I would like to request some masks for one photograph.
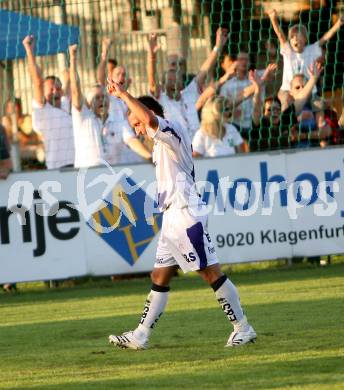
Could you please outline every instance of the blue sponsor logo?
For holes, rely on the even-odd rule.
[[[142,188],[136,186],[136,183],[131,179],[127,177],[115,186],[103,201],[102,207],[97,210],[87,222],[87,223],[97,234],[131,266],[135,264],[154,238],[160,232],[162,221],[162,213],[153,213],[147,221],[145,216],[144,209],[145,202],[148,196]],[[153,202],[152,198],[148,199]]]

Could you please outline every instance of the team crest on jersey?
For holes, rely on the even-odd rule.
[[[153,213],[148,222],[144,212],[144,205],[148,195],[142,188],[138,187],[134,181],[127,177],[124,182],[116,184],[112,190],[103,200],[102,204],[86,223],[114,250],[129,264],[132,266],[137,262],[142,254],[149,245],[161,228],[162,220],[162,214],[158,213]],[[152,198],[148,199],[153,202]]]

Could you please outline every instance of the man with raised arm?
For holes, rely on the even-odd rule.
[[[116,126],[123,129],[123,139],[125,143],[121,156],[121,164],[143,162],[150,158],[150,152],[139,138],[135,134],[128,123],[126,114],[127,108],[123,101],[109,94],[109,116],[112,121],[116,122]],[[111,39],[105,36],[102,41],[101,61],[100,62],[97,69],[97,79],[99,84],[105,87],[107,76],[119,83],[126,89],[130,86],[131,81],[124,66],[118,65],[117,61],[107,59],[109,50],[112,43]],[[110,134],[108,138],[108,143],[114,146],[115,142],[114,137]],[[110,161],[111,163],[111,157],[109,155]]]
[[[251,65],[248,52],[242,51],[237,56],[236,60],[235,75],[225,82],[220,89],[220,95],[224,96],[232,100],[236,100],[238,95],[247,87],[251,85],[248,75],[249,69]],[[252,98],[247,98],[239,105],[233,113],[232,123],[240,132],[243,138],[247,141],[249,137],[249,132],[251,124],[253,107]],[[264,72],[264,69],[258,71],[261,76]]]
[[[159,46],[156,34],[151,34],[149,38],[148,51],[148,71],[149,91],[151,95],[157,99],[163,108],[167,119],[174,120],[180,123],[188,132],[191,138],[199,128],[200,124],[197,110],[195,105],[205,85],[207,76],[209,76],[227,40],[227,29],[219,28],[216,34],[216,42],[215,46],[201,67],[198,73],[188,86],[184,89],[183,73],[177,68],[169,68],[163,75],[162,84],[159,83],[156,70],[156,56],[159,49]]]
[[[37,65],[34,53],[35,40],[33,35],[29,35],[23,40],[23,44],[26,51],[30,76],[33,84],[33,104],[32,117],[33,129],[42,136],[45,148],[46,162],[47,169],[54,169],[74,165],[74,144],[72,122],[72,118],[70,114],[70,101],[64,94],[61,81],[57,76],[48,76],[43,78],[40,67]]]
[[[99,84],[94,85],[87,93],[85,100],[82,94],[77,69],[77,45],[73,45],[69,47],[70,59],[70,77],[72,104],[72,111],[75,147],[75,167],[86,167],[100,165],[105,160],[111,164],[120,164],[122,161],[122,152],[125,147],[125,141],[135,143],[136,139],[134,135],[126,133],[131,130],[124,126],[122,122],[114,120],[109,114],[109,97],[104,87]],[[142,146],[145,159],[150,159],[151,155],[148,150]]]
[[[195,174],[192,156],[191,140],[187,130],[178,123],[164,119],[163,108],[153,97],[146,96],[135,99],[119,84],[109,80],[108,91],[125,102],[128,107],[128,119],[137,134],[146,134],[154,140],[153,162],[156,166],[156,171],[158,191],[158,206],[164,214],[162,227],[157,250],[155,267],[151,275],[152,287],[146,301],[143,314],[136,329],[119,335],[109,335],[109,342],[121,348],[140,349],[146,349],[149,337],[154,327],[163,313],[167,303],[170,281],[178,265],[184,272],[195,271],[213,288],[216,297],[226,316],[235,329],[230,335],[226,346],[230,347],[252,342],[256,339],[256,334],[253,328],[249,325],[241,307],[237,290],[231,281],[221,271],[212,241],[207,231],[207,219],[205,207],[197,192],[194,179]]]
[[[112,58],[108,58],[108,55],[110,47],[112,43],[111,39],[108,37],[104,37],[102,41],[100,60],[100,61],[97,68],[97,82],[103,86],[105,86],[107,76],[111,74],[114,68],[118,66],[116,59]]]

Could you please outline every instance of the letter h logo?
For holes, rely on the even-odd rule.
[[[112,190],[108,196],[104,199],[102,207],[94,213],[91,218],[87,221],[87,225],[93,229],[98,235],[130,265],[133,266],[160,230],[162,222],[162,214],[156,213],[151,216],[149,223],[146,219],[144,212],[144,206],[147,195],[143,189],[139,188],[132,193],[125,192],[123,186],[118,183]],[[137,185],[132,179],[126,178],[127,183],[125,187]]]

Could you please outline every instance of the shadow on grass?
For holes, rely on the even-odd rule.
[[[123,280],[113,282],[109,282],[102,280],[98,285],[96,281],[89,284],[65,288],[59,288],[51,290],[36,290],[32,291],[28,290],[12,294],[0,294],[0,306],[28,303],[50,301],[65,301],[69,299],[76,299],[80,300],[90,298],[112,296],[116,297],[140,294],[147,294],[151,284],[150,279],[148,277],[139,279]],[[319,278],[324,279],[339,276],[344,276],[344,262],[326,267],[314,267],[316,266],[286,268],[255,270],[231,273],[229,275],[230,279],[240,287],[242,285],[256,285],[270,283],[286,283],[292,281],[297,281],[314,279]],[[171,284],[172,289],[175,291],[198,289],[207,285],[196,275],[175,277]]]

